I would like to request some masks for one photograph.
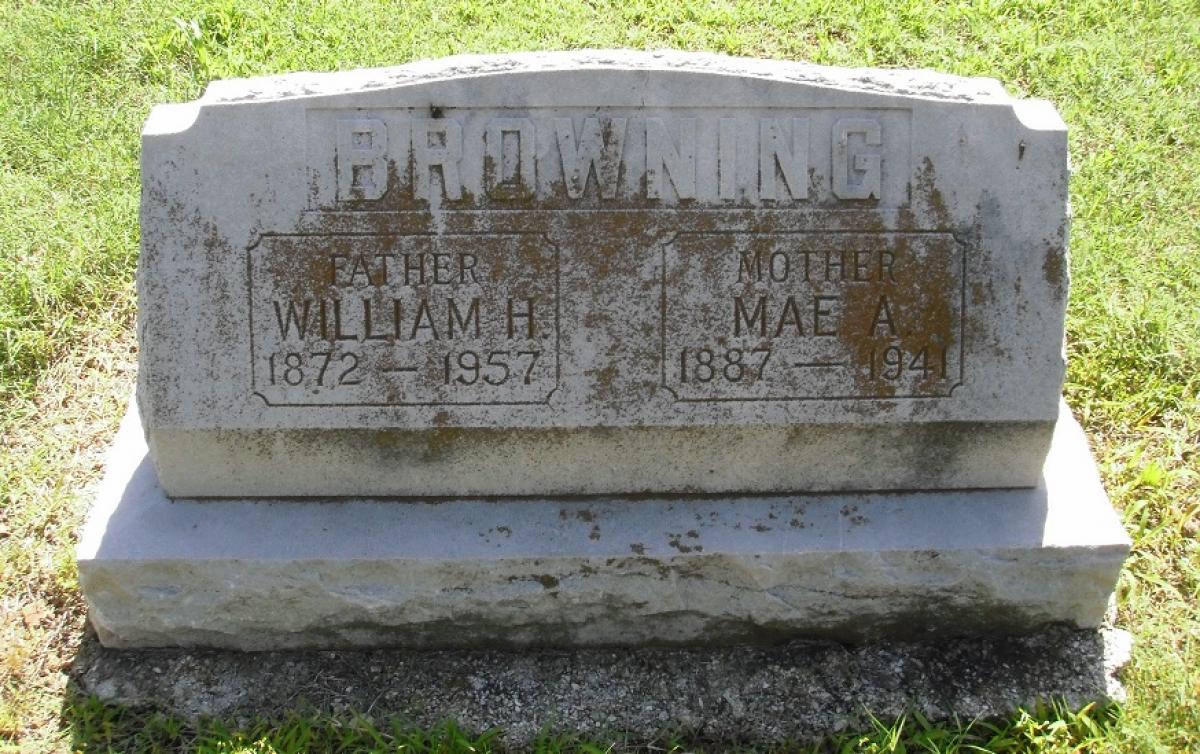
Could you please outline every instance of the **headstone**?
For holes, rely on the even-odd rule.
[[[200,101],[155,108],[143,133],[139,401],[159,478],[172,495],[510,495],[1025,487],[1036,485],[1056,418],[1064,370],[1062,324],[1066,293],[1066,128],[1049,103],[1013,99],[994,81],[924,73],[848,71],[686,54],[558,54],[475,58],[377,71],[213,83]]]
[[[1021,632],[1049,623],[1097,625],[1129,544],[1103,492],[1082,433],[1060,404],[1066,276],[1067,167],[1065,126],[1049,103],[1011,98],[996,81],[908,71],[844,70],[693,54],[614,51],[455,58],[391,69],[213,83],[199,102],[156,107],[144,130],[138,406],[143,434],[127,425],[80,547],[80,576],[101,641],[114,646],[211,645],[241,648],[730,642],[818,635],[854,640],[903,634]]]

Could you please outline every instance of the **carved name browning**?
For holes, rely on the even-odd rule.
[[[528,206],[529,202],[685,203],[691,202],[761,206],[793,206],[805,202],[863,201],[875,206],[900,206],[907,201],[910,113],[906,110],[763,109],[755,111],[624,110],[611,108],[560,108],[519,111],[496,109],[393,109],[370,111],[315,110],[309,113],[309,150],[316,207],[467,205]]]

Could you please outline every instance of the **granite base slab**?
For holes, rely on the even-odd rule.
[[[881,638],[1028,633],[1051,623],[1084,628],[1099,626],[1130,543],[1105,495],[1081,429],[1064,409],[1039,486],[1031,489],[730,497],[386,500],[382,499],[172,500],[161,490],[134,410],[121,428],[78,550],[80,582],[99,638],[106,647],[216,647],[247,650],[372,647],[587,646],[770,643],[813,637],[853,643]]]

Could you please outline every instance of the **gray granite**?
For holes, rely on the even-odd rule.
[[[1031,489],[756,496],[591,497],[562,499],[332,499],[323,501],[169,499],[156,478],[132,409],[114,445],[107,472],[78,547],[79,578],[99,640],[111,647],[209,646],[249,650],[364,647],[585,646],[775,642],[809,636],[856,642],[880,638],[1025,633],[1055,622],[1081,628],[1099,626],[1129,541],[1106,498],[1082,433],[1065,409],[1039,486]]]
[[[1096,629],[1130,544],[1103,490],[1084,435],[1061,401],[1067,270],[1067,130],[1050,103],[1010,97],[998,82],[926,72],[854,70],[696,54],[586,51],[450,58],[394,68],[215,82],[199,101],[155,107],[143,129],[138,390],[78,547],[79,579],[99,641],[109,648],[197,647],[262,651],[359,648],[454,649],[535,649],[893,641],[935,641]]]
[[[143,132],[142,251],[138,278],[140,353],[139,398],[154,464],[170,495],[233,497],[746,493],[1036,486],[1053,430],[1063,376],[1063,313],[1067,295],[1067,163],[1065,126],[1049,102],[1011,98],[997,82],[918,71],[848,70],[697,54],[586,51],[445,59],[386,69],[215,82],[197,102],[156,106]]]

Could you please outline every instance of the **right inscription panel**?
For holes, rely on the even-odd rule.
[[[963,381],[964,247],[948,232],[902,232],[680,233],[663,243],[661,302],[662,383],[680,401],[806,400],[946,397]]]

